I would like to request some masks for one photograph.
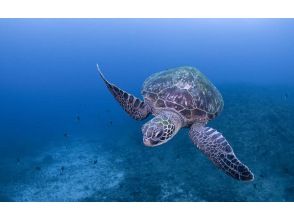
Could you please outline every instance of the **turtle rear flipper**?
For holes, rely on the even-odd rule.
[[[224,137],[219,132],[214,129],[208,127],[204,127],[194,122],[190,130],[190,137],[195,145],[212,161],[215,165],[221,169],[227,174],[231,176],[236,179],[244,181],[251,181],[255,178],[253,174],[246,165],[242,164],[238,159],[234,153],[230,145]]]
[[[145,118],[149,115],[150,111],[150,109],[148,105],[147,105],[142,101],[138,98],[124,91],[115,85],[107,81],[106,79],[100,70],[99,66],[97,64],[97,68],[101,77],[105,83],[107,87],[116,100],[117,100],[124,110],[133,118],[137,120],[141,120]]]

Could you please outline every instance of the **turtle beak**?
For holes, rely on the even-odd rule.
[[[143,138],[143,142],[145,146],[152,146],[152,145],[149,139],[145,138]]]
[[[158,142],[160,141],[155,141],[151,139],[149,139],[143,138],[143,142],[145,146],[152,147],[160,145],[161,143]]]

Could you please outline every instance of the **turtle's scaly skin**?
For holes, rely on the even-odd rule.
[[[223,100],[221,94],[211,82],[198,70],[192,67],[180,67],[156,73],[145,80],[142,90],[142,94],[146,103],[150,106],[152,113],[156,115],[163,110],[168,109],[179,113],[182,117],[185,126],[190,126],[194,121],[204,123],[216,117],[223,107]]]

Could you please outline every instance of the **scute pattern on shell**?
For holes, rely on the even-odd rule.
[[[167,70],[153,74],[145,80],[142,90],[142,94],[145,100],[151,107],[154,112],[158,112],[166,108],[174,110],[182,115],[186,124],[191,124],[195,121],[201,122],[205,122],[214,118],[223,109],[223,100],[221,95],[214,85],[199,71],[192,67],[181,67]]]

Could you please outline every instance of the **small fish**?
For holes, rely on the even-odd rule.
[[[112,123],[114,122],[110,121],[110,125],[114,124]]]
[[[93,164],[97,164],[97,160],[96,158],[93,162]]]
[[[40,166],[36,166],[35,169],[35,170],[40,171],[41,169],[41,167]]]
[[[289,99],[288,98],[288,93],[285,93],[284,96],[285,100]]]
[[[61,166],[60,171],[61,176],[62,175],[65,169],[64,166]]]
[[[66,138],[68,137],[68,133],[65,132],[63,136]]]
[[[18,156],[17,160],[17,164],[21,163],[20,162],[20,158]]]
[[[80,116],[78,115],[77,114],[76,119],[79,123],[80,121]]]
[[[290,174],[290,170],[286,167],[284,167],[283,170],[285,174]]]

